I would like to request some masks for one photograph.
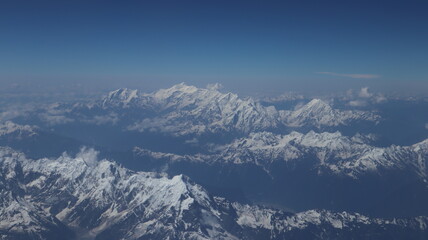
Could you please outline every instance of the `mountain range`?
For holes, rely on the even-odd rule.
[[[403,219],[389,219],[369,218],[362,215],[343,212],[337,213],[321,210],[312,210],[295,214],[282,211],[230,202],[225,199],[210,195],[206,190],[183,175],[169,177],[163,174],[130,171],[111,161],[97,159],[97,152],[92,149],[84,149],[74,157],[64,154],[56,159],[43,158],[35,160],[26,158],[24,154],[2,146],[0,150],[0,182],[1,186],[0,221],[0,236],[4,239],[59,239],[71,239],[75,238],[82,239],[298,239],[305,236],[315,239],[335,238],[342,239],[365,237],[369,239],[393,239],[399,237],[405,232],[406,236],[421,237],[426,236],[427,217]]]
[[[428,193],[428,141],[423,133],[409,140],[410,144],[389,144],[385,136],[401,136],[408,126],[398,129],[393,121],[396,117],[376,108],[353,107],[324,98],[309,99],[301,96],[291,97],[288,106],[283,108],[278,102],[285,97],[268,101],[222,92],[217,84],[202,88],[182,84],[148,93],[134,89],[120,88],[96,99],[34,106],[21,113],[15,111],[8,120],[0,123],[0,239],[273,239],[427,239]]]
[[[198,135],[221,133],[242,133],[247,134],[254,131],[271,130],[279,131],[288,128],[313,127],[319,129],[327,127],[347,126],[356,122],[370,122],[375,124],[381,119],[376,113],[356,110],[342,110],[334,109],[327,103],[319,99],[315,99],[298,109],[292,111],[284,110],[278,110],[273,106],[266,106],[251,98],[240,99],[237,94],[220,92],[215,88],[200,88],[186,85],[182,83],[167,89],[162,89],[152,93],[141,93],[137,90],[119,89],[111,92],[101,99],[88,103],[81,103],[68,105],[60,104],[54,104],[37,116],[44,122],[53,125],[64,124],[76,122],[84,122],[99,125],[120,125],[124,129],[131,131],[148,132],[159,132],[175,136]]]

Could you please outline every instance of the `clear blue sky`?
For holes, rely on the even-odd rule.
[[[74,83],[102,85],[139,85],[151,88],[162,87],[182,81],[202,86],[210,82],[219,82],[232,88],[244,85],[249,89],[258,90],[300,88],[305,87],[310,88],[322,86],[334,87],[369,85],[380,87],[409,85],[428,86],[428,1],[296,1],[116,1],[41,1],[1,0],[0,5],[0,81],[5,83],[28,81],[40,84],[61,84]]]

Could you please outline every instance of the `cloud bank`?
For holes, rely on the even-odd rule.
[[[368,87],[364,87],[359,90],[359,91],[355,92],[354,90],[349,90],[346,92],[346,96],[341,100],[348,101],[348,105],[355,107],[362,107],[366,106],[370,104],[378,104],[386,102],[388,100],[383,94],[379,93],[372,93]]]

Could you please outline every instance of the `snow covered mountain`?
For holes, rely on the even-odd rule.
[[[140,169],[163,171],[173,174],[184,173],[216,194],[238,201],[252,201],[273,204],[301,211],[318,208],[340,211],[353,211],[380,216],[416,216],[421,213],[428,214],[428,209],[425,203],[428,199],[428,171],[427,167],[428,153],[427,141],[408,146],[375,147],[366,143],[370,136],[357,135],[353,137],[345,136],[338,132],[330,133],[316,133],[311,131],[306,134],[295,132],[283,135],[266,132],[252,133],[247,137],[236,139],[229,144],[219,145],[208,145],[211,153],[184,154],[186,155],[156,152],[140,148],[134,148],[135,157],[132,163],[135,168]]]
[[[6,188],[6,185],[1,178],[0,203],[0,238],[13,240],[14,239],[73,239],[73,233],[63,224],[59,220],[48,215],[41,209],[28,201],[21,196],[16,196],[12,190]]]
[[[9,136],[9,137],[13,136],[17,138],[31,137],[32,136],[36,135],[37,133],[36,134],[37,127],[28,125],[20,125],[15,123],[11,121],[7,121],[3,123],[0,123],[0,137],[4,137]]]
[[[227,146],[221,147],[224,149],[218,158],[236,163],[252,161],[255,164],[263,166],[266,169],[270,169],[269,164],[273,161],[298,161],[302,159],[312,159],[316,160],[315,167],[327,169],[332,173],[349,176],[355,178],[361,175],[369,173],[375,173],[379,170],[386,169],[411,169],[415,174],[426,180],[427,174],[427,170],[426,164],[428,160],[426,149],[426,141],[410,146],[392,146],[384,148],[371,146],[361,141],[360,136],[349,137],[345,136],[338,132],[330,133],[326,132],[320,133],[311,132],[304,134],[293,132],[287,135],[277,135],[267,132],[256,133],[252,134],[247,138],[242,138]]]
[[[380,118],[372,113],[361,111],[342,111],[333,109],[326,103],[319,99],[315,99],[295,111],[278,111],[272,106],[264,107],[258,102],[250,98],[244,100],[239,98],[236,94],[230,93],[225,94],[220,92],[215,89],[205,89],[183,84],[179,84],[167,89],[162,89],[150,95],[144,95],[142,103],[152,102],[161,113],[159,117],[151,119],[145,119],[129,128],[144,131],[144,130],[171,131],[176,134],[183,135],[190,133],[202,133],[206,131],[213,132],[222,131],[230,131],[235,130],[246,133],[262,130],[273,129],[286,126],[291,127],[298,127],[307,126],[319,128],[325,126],[333,126],[346,125],[354,121],[376,121]],[[167,114],[162,113],[167,110]]]
[[[5,239],[59,239],[71,239],[75,236],[79,239],[298,239],[304,237],[311,239],[335,238],[340,239],[358,238],[363,236],[379,239],[426,237],[428,219],[424,217],[408,219],[373,219],[357,214],[313,210],[296,214],[281,211],[229,202],[223,198],[213,197],[201,187],[182,175],[175,176],[171,178],[160,174],[130,171],[113,162],[105,160],[97,161],[97,152],[91,149],[85,149],[73,158],[65,154],[57,159],[46,159],[32,160],[9,148],[1,147],[0,152],[0,182],[1,186],[0,211],[0,238]]]
[[[281,111],[281,117],[287,126],[294,127],[312,126],[317,128],[326,127],[334,127],[342,125],[347,125],[353,122],[362,121],[371,121],[375,122],[380,120],[379,116],[369,112],[354,110],[353,111],[347,110],[348,111],[334,109],[327,103],[319,99],[313,99],[308,103],[297,109],[293,111]]]
[[[279,111],[273,106],[263,106],[260,102],[250,98],[242,99],[232,93],[222,93],[215,87],[199,88],[181,83],[166,89],[161,89],[152,93],[141,93],[137,90],[119,89],[111,92],[102,99],[88,104],[78,103],[68,107],[60,104],[55,105],[38,115],[43,121],[54,125],[81,122],[99,125],[119,125],[130,131],[167,133],[174,136],[197,135],[216,133],[247,133],[257,131],[274,129],[279,130],[289,127],[293,128],[300,127],[335,127],[341,125],[346,125],[356,121],[376,122],[380,117],[371,112],[357,111],[343,111],[331,108],[327,103],[316,99],[294,111]]]
[[[158,116],[142,119],[129,127],[130,130],[147,131],[165,131],[176,135],[197,134],[201,134],[207,132],[227,132],[231,131],[248,132],[263,129],[275,128],[281,125],[278,112],[272,107],[263,107],[257,102],[251,99],[242,100],[235,94],[230,93],[224,94],[214,89],[205,89],[188,86],[184,84],[179,84],[167,89],[162,89],[154,93],[149,96],[151,104],[154,108],[158,109]]]
[[[317,133],[311,131],[306,134],[295,132],[285,135],[276,134],[269,132],[252,133],[247,137],[236,139],[232,143],[215,147],[212,154],[200,154],[183,156],[172,154],[153,152],[139,148],[134,149],[140,155],[172,162],[183,161],[200,162],[210,164],[221,163],[244,164],[253,164],[262,167],[268,174],[274,167],[274,163],[286,162],[313,161],[311,168],[317,168],[335,174],[354,178],[366,174],[375,173],[379,170],[409,170],[422,179],[427,181],[428,171],[428,140],[409,146],[374,147],[366,143],[365,136],[359,135],[352,137],[343,136],[340,132],[328,133],[330,132]]]

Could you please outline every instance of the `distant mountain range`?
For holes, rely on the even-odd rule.
[[[183,84],[179,84],[167,89],[162,89],[153,93],[141,93],[136,90],[120,89],[110,92],[107,96],[100,100],[89,103],[68,105],[58,104],[37,115],[43,122],[53,125],[77,122],[83,122],[101,125],[121,125],[125,129],[132,131],[160,132],[176,136],[195,135],[201,135],[209,133],[226,133],[230,132],[245,133],[264,130],[280,130],[286,128],[315,127],[319,129],[325,127],[345,126],[359,121],[376,123],[380,120],[379,116],[372,112],[360,111],[343,111],[334,109],[322,100],[315,99],[298,109],[293,111],[278,110],[271,106],[266,107],[251,98],[243,99],[232,93],[222,93],[212,88],[199,88]]]

